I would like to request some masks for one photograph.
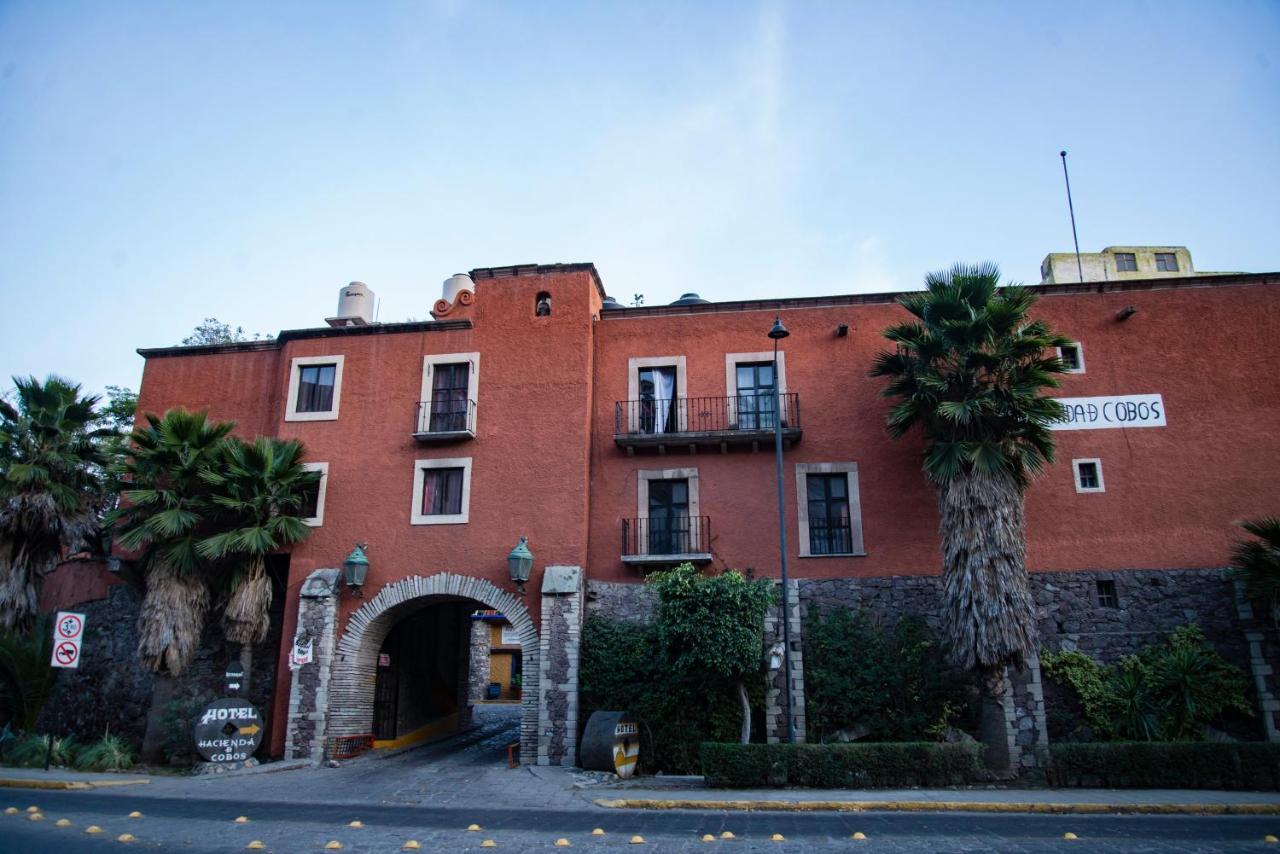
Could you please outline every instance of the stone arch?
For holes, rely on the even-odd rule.
[[[385,586],[348,619],[345,631],[336,645],[329,688],[327,735],[331,738],[369,734],[373,730],[374,691],[378,653],[388,633],[402,617],[426,604],[425,599],[442,596],[470,599],[502,612],[519,636],[522,650],[523,672],[521,711],[521,762],[527,764],[536,764],[539,690],[539,635],[529,611],[520,599],[483,579],[445,572],[425,577],[415,576]]]

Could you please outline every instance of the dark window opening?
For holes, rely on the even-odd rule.
[[[1118,271],[1137,271],[1136,257],[1135,253],[1115,253],[1116,267]]]
[[[738,427],[743,430],[774,429],[775,425],[774,408],[774,394],[776,378],[772,361],[761,363],[741,363],[736,366],[736,372]]]
[[[648,554],[655,555],[686,554],[691,552],[690,537],[691,533],[689,510],[689,487],[687,479],[674,480],[654,480],[649,482],[648,529]]]
[[[423,485],[422,515],[456,515],[462,513],[462,497],[464,473],[464,468],[424,469]]]
[[[541,317],[551,315],[551,295],[544,291],[537,294],[535,304],[535,315]]]
[[[296,405],[296,412],[324,412],[333,410],[333,398],[336,374],[336,364],[312,365],[300,367],[298,394]]]
[[[319,506],[320,486],[323,478],[323,474],[320,480],[317,480],[315,484],[306,488],[303,492],[302,502],[298,512],[299,517],[303,519],[313,519],[318,516]]]
[[[1083,490],[1096,490],[1100,488],[1100,474],[1098,468],[1098,464],[1093,462],[1082,462],[1077,465],[1079,487]]]
[[[1074,344],[1063,345],[1059,349],[1059,357],[1064,367],[1068,371],[1077,372],[1082,369],[1082,361],[1079,346]]]
[[[1155,253],[1156,267],[1158,271],[1169,272],[1176,272],[1179,270],[1175,253]]]
[[[448,432],[467,430],[468,396],[470,363],[435,364],[433,371],[430,423],[429,428],[430,432]]]
[[[810,548],[811,555],[852,554],[851,521],[848,497],[848,480],[846,474],[810,474],[806,476]]]
[[[1110,608],[1119,608],[1119,600],[1115,582],[1112,580],[1098,580],[1096,584],[1099,607]]]
[[[677,372],[674,366],[643,368],[639,370],[639,397],[638,412],[640,433],[657,434],[678,432],[677,399]]]

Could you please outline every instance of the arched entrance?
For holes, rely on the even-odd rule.
[[[418,611],[439,604],[473,602],[503,613],[520,640],[523,678],[520,735],[522,763],[536,762],[539,688],[539,636],[531,616],[521,600],[483,579],[441,572],[428,577],[414,576],[386,586],[348,618],[346,629],[334,650],[331,676],[328,685],[327,738],[331,741],[351,736],[365,736],[373,733],[379,653],[392,630],[404,619]]]

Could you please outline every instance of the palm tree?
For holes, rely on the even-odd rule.
[[[1233,576],[1243,582],[1248,595],[1265,603],[1274,621],[1280,624],[1280,517],[1273,516],[1236,523],[1256,539],[1237,541],[1232,550]]]
[[[149,669],[175,676],[183,672],[197,649],[210,600],[209,567],[197,550],[198,541],[207,533],[208,518],[212,508],[211,491],[203,476],[219,459],[223,443],[234,424],[209,421],[206,413],[191,413],[175,408],[161,418],[146,413],[146,426],[133,434],[129,457],[119,469],[128,487],[122,491],[123,504],[108,515],[120,547],[140,553],[139,567],[147,588],[139,617],[139,658]]]
[[[999,701],[1007,689],[1006,668],[1022,666],[1036,643],[1036,615],[1026,573],[1023,493],[1032,478],[1055,458],[1050,424],[1065,416],[1061,405],[1040,392],[1058,386],[1056,375],[1065,369],[1051,349],[1069,342],[1027,315],[1037,296],[1017,286],[1000,287],[998,267],[990,263],[926,275],[927,290],[902,296],[898,302],[916,318],[884,331],[897,350],[878,354],[871,374],[891,378],[882,395],[898,399],[887,419],[888,432],[896,440],[919,424],[924,437],[923,470],[937,489],[944,576],[943,623],[955,663],[981,674],[985,694],[983,732],[990,766],[1006,770],[1010,758],[1005,750],[1003,711]]]
[[[98,528],[92,500],[99,492],[102,457],[100,441],[107,431],[95,427],[97,396],[80,396],[80,386],[52,375],[42,383],[35,378],[15,378],[16,406],[0,399],[0,628],[26,630],[36,614],[40,583],[53,570],[64,553],[79,548]]]
[[[232,439],[224,444],[222,465],[205,473],[204,479],[214,490],[213,503],[225,513],[216,526],[219,532],[202,540],[196,549],[204,557],[214,560],[230,560],[230,594],[222,620],[226,637],[241,645],[240,658],[244,671],[243,691],[247,692],[252,668],[252,646],[263,641],[268,633],[272,586],[266,572],[266,556],[281,548],[304,540],[311,531],[299,516],[308,492],[317,486],[320,473],[306,470],[301,463],[303,448],[302,442],[261,437],[250,443]]]

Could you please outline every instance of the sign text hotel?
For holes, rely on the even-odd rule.
[[[1106,429],[1144,427],[1166,427],[1164,404],[1160,393],[1098,397],[1058,398],[1068,414],[1065,421],[1051,425],[1052,430]]]

